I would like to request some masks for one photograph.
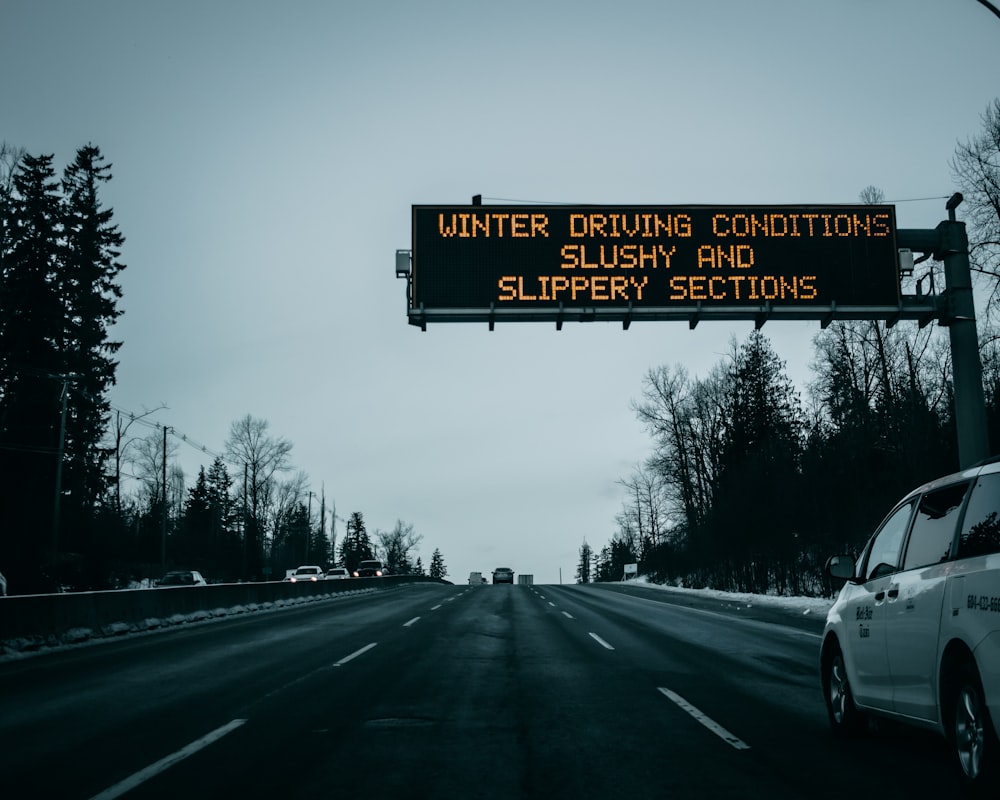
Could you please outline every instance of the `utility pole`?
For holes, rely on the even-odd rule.
[[[62,380],[60,428],[56,469],[55,494],[53,508],[52,538],[53,560],[53,567],[58,570],[59,535],[62,471],[63,465],[69,381],[76,375],[63,375]]]
[[[312,532],[311,527],[311,504],[313,495],[313,491],[309,489],[308,494],[307,526],[307,533],[305,545],[305,561],[302,563],[309,563],[309,557]]]
[[[319,530],[320,534],[324,541],[324,544],[326,542],[325,527],[325,487],[321,483],[321,498]],[[327,565],[323,565],[325,570]],[[324,545],[324,550],[326,549]]]
[[[163,430],[162,476],[163,488],[163,509],[161,527],[162,527],[161,544],[161,568],[164,573],[166,570],[166,548],[167,526],[167,439],[168,427],[164,425]]]
[[[244,462],[243,501],[243,536],[244,540],[243,555],[243,569],[242,571],[244,580],[248,577],[249,528],[248,510],[248,498],[247,494],[248,488],[248,463]]]

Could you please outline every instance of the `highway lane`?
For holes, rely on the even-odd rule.
[[[35,786],[40,798],[313,797],[362,788],[367,797],[615,797],[638,792],[658,797],[816,798],[885,791],[953,797],[955,784],[945,750],[933,737],[896,730],[883,731],[859,742],[837,742],[828,732],[815,668],[819,642],[814,626],[750,619],[591,586],[445,586],[423,584],[56,654],[0,665],[0,772],[7,786]]]

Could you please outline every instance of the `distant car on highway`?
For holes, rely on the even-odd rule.
[[[511,568],[505,567],[499,567],[494,570],[492,574],[494,584],[503,583],[514,584],[514,572]]]
[[[362,560],[353,573],[354,577],[381,577],[385,575],[386,571],[381,561],[377,560]]]
[[[319,566],[311,565],[303,565],[295,569],[285,580],[293,583],[298,582],[316,582],[324,577],[323,571]]]
[[[341,567],[334,567],[327,570],[325,576],[326,579],[349,579],[351,576],[347,568]]]
[[[865,716],[887,717],[937,732],[950,744],[963,783],[978,796],[1000,798],[1000,457],[916,488],[899,501],[870,538],[859,558],[846,555],[830,557],[826,569],[830,577],[846,581],[827,616],[820,658],[821,681],[830,723],[835,733],[846,735],[865,730]]]
[[[200,572],[195,570],[175,570],[167,573],[157,581],[157,586],[206,586],[207,582]]]

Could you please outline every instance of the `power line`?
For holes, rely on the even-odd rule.
[[[483,199],[502,203],[513,203],[531,205],[544,205],[565,206],[576,205],[580,206],[595,205],[599,204],[585,203],[572,203],[561,201],[550,201],[489,197],[484,196]],[[887,203],[903,203],[932,201],[949,199],[950,195],[938,196],[898,199],[885,201]]]
[[[161,423],[155,422],[145,418],[150,412],[139,414],[111,403],[107,401],[107,407],[128,417],[131,422],[135,422],[152,429],[158,430],[165,426]],[[213,451],[193,438],[179,431],[173,426],[169,426],[169,432],[186,444],[214,458],[222,457],[221,455]],[[38,377],[44,377],[66,381],[68,376],[62,373],[53,372],[49,370],[19,365],[13,365],[14,371]],[[102,398],[96,396],[69,381],[70,390],[77,393],[96,405],[100,405],[106,401]]]
[[[913,198],[892,200],[884,201],[887,203],[919,202],[937,200],[948,200],[950,196],[935,196],[933,197]]]
[[[166,426],[170,434],[184,443],[214,458],[220,458],[222,455],[213,451],[192,437],[180,431],[174,426]],[[161,423],[147,419],[143,415],[139,415],[134,412],[109,403],[109,408],[129,417],[130,422],[134,422],[149,428],[156,430],[160,430],[165,426]]]

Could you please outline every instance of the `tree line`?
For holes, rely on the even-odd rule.
[[[640,563],[640,571],[656,581],[742,592],[815,595],[829,592],[821,570],[829,554],[859,551],[892,504],[914,486],[959,468],[950,348],[945,328],[868,321],[832,323],[815,336],[814,378],[802,394],[793,385],[765,335],[757,329],[700,378],[675,365],[649,369],[634,411],[652,439],[653,454],[620,481],[627,495],[608,544],[596,552],[584,541],[577,571],[577,582],[622,580],[625,564]],[[997,98],[985,111],[983,132],[958,145],[950,167],[964,199],[971,268],[980,299],[979,336],[990,454],[1000,453],[1000,201],[1000,102]],[[932,261],[914,281],[944,287],[942,265]],[[870,186],[861,193],[862,203],[884,202],[882,192]]]
[[[577,580],[622,580],[625,564],[640,563],[640,571],[658,581],[739,592],[818,595],[831,591],[821,572],[828,555],[858,551],[892,504],[911,488],[959,468],[948,344],[940,331],[902,324],[887,331],[874,322],[834,324],[816,336],[815,376],[804,402],[763,332],[754,331],[703,377],[692,377],[680,366],[661,366],[648,371],[634,411],[652,438],[652,455],[620,482],[627,495],[612,538],[598,553],[583,543]],[[986,359],[987,411],[991,453],[1000,453],[1000,353],[992,346]]]
[[[301,563],[354,568],[361,559],[380,558],[393,574],[448,575],[442,554],[435,549],[427,571],[416,551],[422,539],[411,524],[398,519],[393,530],[368,532],[361,511],[342,521],[323,492],[315,496],[305,473],[292,469],[290,441],[271,434],[267,421],[248,415],[232,423],[224,452],[200,471],[189,489],[182,470],[172,459],[178,445],[167,436],[172,430],[149,420],[156,410],[135,414],[113,409],[107,395],[115,380],[119,342],[110,333],[120,314],[123,236],[101,199],[101,189],[111,178],[111,168],[96,145],[82,146],[60,177],[53,166],[53,155],[34,156],[4,144],[0,146],[0,475],[0,565],[12,593],[114,588],[179,567],[197,569],[214,581],[276,579]],[[337,520],[345,522],[344,537],[337,543]],[[143,426],[153,429],[146,437],[135,434]]]

